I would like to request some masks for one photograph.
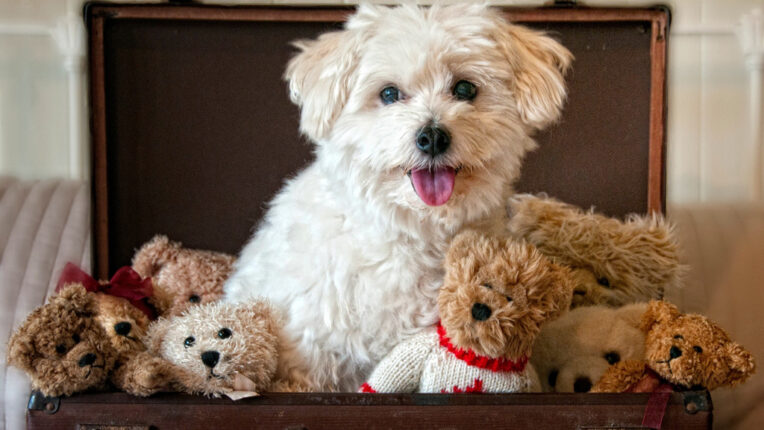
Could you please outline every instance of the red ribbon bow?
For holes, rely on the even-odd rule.
[[[129,266],[124,266],[116,272],[109,282],[100,282],[72,263],[67,263],[62,272],[55,290],[58,293],[65,285],[81,283],[88,292],[98,292],[126,299],[134,306],[143,312],[151,320],[156,319],[156,313],[148,304],[146,300],[153,295],[153,289],[151,277],[143,278]]]

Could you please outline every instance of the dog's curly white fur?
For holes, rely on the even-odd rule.
[[[465,4],[442,7],[421,8],[411,5],[393,7],[362,5],[341,31],[327,33],[314,40],[297,42],[300,51],[289,63],[286,73],[292,100],[301,107],[301,131],[315,143],[316,160],[288,183],[275,198],[258,230],[242,252],[234,273],[225,286],[226,301],[245,301],[264,295],[284,310],[291,351],[283,351],[281,372],[318,390],[355,390],[364,377],[393,346],[437,320],[436,296],[443,279],[442,259],[450,238],[465,226],[498,229],[524,154],[537,146],[529,136],[557,119],[566,95],[564,74],[573,58],[564,47],[544,34],[505,22],[497,11],[482,5]],[[412,172],[454,172],[444,204],[430,207],[413,187]],[[433,156],[416,147],[415,135],[429,123],[446,130],[451,140],[447,152]],[[463,80],[475,85],[477,96],[469,100],[454,95],[454,84]],[[396,100],[383,102],[379,94],[387,87],[396,87]]]

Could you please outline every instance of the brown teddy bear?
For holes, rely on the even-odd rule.
[[[706,389],[712,390],[722,386],[734,386],[746,380],[755,370],[755,362],[753,356],[740,345],[732,341],[724,330],[704,316],[693,314],[681,314],[675,305],[662,301],[650,301],[647,310],[642,317],[641,328],[646,334],[644,359],[623,361],[607,370],[591,392],[648,392],[669,390]]]
[[[189,308],[182,315],[168,318],[162,317],[150,326],[147,341],[150,351],[162,357],[175,367],[175,389],[188,393],[219,397],[222,393],[235,399],[248,396],[240,392],[248,392],[251,396],[261,391],[296,391],[298,387],[275,379],[279,356],[281,324],[274,311],[264,300],[255,303],[235,304],[215,302]]]
[[[541,390],[537,374],[528,360],[533,342],[543,324],[569,309],[573,286],[568,269],[552,263],[531,245],[465,231],[454,239],[445,259],[446,275],[437,300],[442,321],[435,327],[427,329],[396,347],[379,364],[361,388],[361,392],[535,392]]]
[[[514,237],[524,239],[536,246],[541,252],[558,263],[571,267],[576,283],[572,307],[600,304],[614,306],[660,298],[666,289],[678,287],[683,270],[679,262],[678,244],[672,226],[659,215],[644,216],[630,215],[625,222],[589,211],[585,212],[578,208],[550,198],[527,195],[514,195],[508,208],[510,213],[509,230]]]
[[[60,396],[93,389],[105,389],[111,383],[118,388],[136,395],[147,395],[166,387],[167,366],[162,363],[139,353],[140,347],[126,343],[118,347],[117,339],[107,334],[99,320],[99,304],[104,305],[112,300],[102,298],[100,294],[91,293],[81,284],[67,284],[46,304],[34,310],[13,334],[8,345],[8,363],[25,371],[31,380],[33,388],[40,390],[45,396]],[[107,312],[104,307],[100,311]]]
[[[219,300],[223,294],[223,285],[233,270],[235,257],[223,253],[183,248],[181,243],[170,241],[166,236],[158,235],[138,249],[133,258],[132,267],[143,276],[152,278],[157,288],[157,308],[163,316],[179,315],[190,306]]]
[[[574,309],[559,318],[544,325],[534,345],[531,362],[539,375],[544,392],[588,392],[610,366],[629,359],[641,359],[644,355],[644,334],[640,329],[640,321],[647,307],[647,303],[636,303],[617,308],[602,306],[585,306]]]

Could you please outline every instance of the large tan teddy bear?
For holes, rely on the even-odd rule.
[[[610,367],[622,361],[633,359],[639,359],[644,356],[644,334],[640,329],[641,318],[648,305],[644,302],[616,308],[601,306],[587,306],[575,308],[558,319],[544,325],[534,345],[531,361],[539,374],[544,392],[588,392]]]
[[[572,307],[601,304],[611,306],[618,306],[662,297],[665,290],[679,287],[683,269],[679,262],[679,247],[672,227],[663,217],[656,215],[645,216],[631,215],[624,221],[585,211],[554,199],[525,194],[513,196],[509,205],[510,220],[508,225],[510,233],[514,238],[526,240],[537,247],[542,253],[557,262],[571,268],[576,282]]]
[[[235,259],[232,255],[217,252],[184,248],[180,242],[170,241],[166,236],[158,235],[143,245],[135,254],[132,261],[133,268],[143,276],[152,278],[157,288],[156,293],[160,314],[164,316],[179,315],[190,306],[218,301],[223,296],[223,285],[232,272]]]
[[[528,360],[532,346],[542,324],[557,317],[569,308],[573,286],[568,269],[552,263],[531,245],[482,235],[473,231],[459,234],[453,241],[445,259],[446,275],[437,301],[441,320],[437,326],[427,329],[396,347],[381,361],[361,388],[362,392],[537,392],[542,390],[537,374]]]

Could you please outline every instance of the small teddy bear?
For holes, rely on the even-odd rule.
[[[219,300],[223,294],[223,285],[233,270],[235,257],[223,253],[183,248],[181,243],[170,241],[166,236],[158,235],[143,245],[135,254],[132,261],[133,268],[143,276],[152,278],[158,287],[156,293],[160,314],[164,316],[179,315],[190,306]]]
[[[733,386],[743,382],[755,372],[755,361],[751,353],[738,344],[732,341],[723,329],[705,317],[697,314],[681,314],[676,306],[664,301],[651,301],[642,317],[641,328],[645,334],[645,354],[643,359],[623,361],[608,369],[593,388],[591,392],[644,392],[706,389],[711,390],[724,386]]]
[[[281,323],[271,306],[264,301],[251,303],[235,304],[216,302],[190,307],[181,315],[168,318],[162,317],[150,326],[147,343],[150,351],[162,357],[175,367],[175,389],[188,393],[219,397],[222,393],[236,399],[256,394],[261,391],[280,391],[285,385],[275,379],[280,348],[279,335]]]
[[[544,392],[588,392],[610,366],[625,360],[642,358],[644,354],[644,334],[640,329],[640,321],[647,307],[647,303],[636,303],[617,308],[602,306],[588,306],[576,308],[557,319],[544,325],[534,345],[531,362],[539,375]]]
[[[537,374],[528,360],[533,342],[543,323],[557,317],[569,308],[573,288],[568,269],[550,262],[531,245],[484,235],[469,231],[455,237],[446,256],[444,283],[437,298],[441,319],[437,327],[426,329],[393,349],[378,365],[360,391],[373,392],[537,392],[541,389]]]
[[[659,215],[646,216],[630,215],[625,222],[589,211],[585,212],[578,208],[550,198],[525,194],[512,196],[509,206],[510,220],[508,226],[511,235],[519,239],[525,239],[558,264],[568,265],[572,270],[576,284],[572,307],[601,304],[615,307],[630,303],[650,300],[662,297],[665,290],[678,287],[683,269],[679,262],[679,248],[672,226]]]

